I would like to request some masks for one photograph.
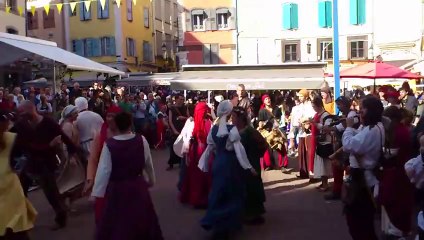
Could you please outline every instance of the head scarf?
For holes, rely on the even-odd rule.
[[[266,107],[265,104],[265,100],[266,98],[270,98],[271,97],[267,94],[264,94],[262,97],[262,104],[260,108],[261,109],[265,108]]]
[[[219,126],[218,130],[217,137],[224,137],[228,135],[229,133],[227,126],[227,117],[231,114],[233,107],[232,103],[228,100],[223,100],[218,106],[217,111],[217,115],[219,119],[218,122]]]
[[[64,120],[68,118],[72,115],[79,112],[77,107],[73,105],[70,105],[66,106],[63,110],[61,114],[61,118],[59,122],[62,123],[63,123]]]
[[[79,97],[75,99],[75,106],[80,110],[78,111],[83,111],[88,109],[88,102],[86,98],[83,97]]]
[[[309,93],[307,89],[302,89],[298,92],[298,96],[301,95],[305,97],[305,98],[309,97]]]
[[[200,102],[196,104],[194,112],[194,127],[192,135],[194,137],[198,140],[203,143],[206,143],[207,135],[208,133],[205,127],[205,119],[206,113],[208,113],[210,109],[209,109],[208,105],[204,102]]]

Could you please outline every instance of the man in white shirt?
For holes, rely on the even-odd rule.
[[[80,139],[80,143],[86,154],[88,155],[91,148],[90,147],[94,137],[98,133],[100,132],[102,125],[104,121],[100,115],[94,112],[88,110],[88,102],[86,98],[82,97],[78,97],[75,101],[75,105],[79,110],[79,114],[76,121],[76,125],[79,132]]]

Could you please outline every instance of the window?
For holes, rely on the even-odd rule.
[[[36,11],[35,10],[34,15],[30,12],[27,12],[28,26],[28,30],[33,30],[38,29],[38,12]]]
[[[72,43],[72,49],[75,54],[82,56],[84,56],[84,44],[83,40],[73,40]]]
[[[196,31],[200,31],[205,30],[205,19],[206,21],[204,10],[193,10],[192,13],[192,18],[193,30]]]
[[[53,28],[55,28],[55,21],[54,10],[52,9],[50,9],[48,16],[44,10],[43,13],[43,23],[44,29]]]
[[[365,54],[366,48],[365,49],[366,42],[364,41],[351,41],[350,44],[350,55],[351,59],[361,59],[365,58]]]
[[[115,42],[115,38],[113,37],[104,37],[102,38],[101,39],[101,55],[104,56],[115,56],[116,54]]]
[[[318,53],[320,57],[321,61],[332,59],[333,59],[333,45],[331,40],[324,40],[319,42],[319,53]]]
[[[11,12],[13,12],[14,10],[14,12],[18,11],[17,4],[17,0],[6,0],[5,3],[5,7],[9,7],[11,8]]]
[[[18,30],[13,27],[6,27],[6,32],[10,34],[13,34],[18,35],[19,31],[18,33]]]
[[[83,40],[84,48],[84,56],[87,57],[92,57],[93,55],[93,44],[92,39],[88,38],[89,39],[85,39]]]
[[[135,57],[136,55],[136,49],[135,40],[131,38],[127,38],[126,43],[127,41],[127,56]]]
[[[152,46],[149,42],[145,41],[143,41],[143,61],[152,62],[153,62],[153,55]]]
[[[87,9],[86,6],[87,5],[83,2],[82,1],[79,5],[80,9],[80,20],[83,21],[91,20],[91,7]]]
[[[127,20],[129,21],[133,21],[133,13],[132,0],[128,0],[126,1],[127,9]]]
[[[219,54],[219,44],[205,44],[203,47],[203,64],[218,64],[220,63]]]
[[[300,52],[299,48],[300,44],[300,42],[295,42],[297,43],[286,43],[284,46],[284,61],[286,62],[297,61],[299,60]]]
[[[287,3],[283,4],[283,29],[288,30],[293,30],[298,29],[298,5],[294,3]]]
[[[321,28],[331,28],[332,26],[332,2],[330,1],[322,1],[318,3],[318,7],[319,25]]]
[[[366,0],[350,0],[350,23],[353,25],[360,25],[365,24],[366,20],[366,8],[365,3],[366,5]]]
[[[104,10],[101,5],[101,0],[98,0],[97,3],[97,18],[100,19],[105,19],[109,18],[109,0],[105,0],[105,3]]]
[[[217,19],[218,29],[228,29],[229,27],[229,21],[230,13],[228,9],[217,9],[217,13],[216,15]]]
[[[144,8],[144,26],[145,28],[149,28],[149,22],[150,18],[149,14],[150,16],[149,12],[149,8]]]

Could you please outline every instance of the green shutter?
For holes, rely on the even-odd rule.
[[[330,1],[325,1],[325,15],[326,23],[326,27],[331,28],[332,26],[332,2]]]
[[[290,5],[291,9],[290,7],[291,12],[290,10],[291,16],[291,29],[298,29],[299,24],[298,23],[298,5],[294,3],[293,3],[291,4]]]
[[[323,28],[327,27],[326,20],[326,2],[322,1],[321,0],[318,4],[318,17],[319,27]]]
[[[84,56],[84,47],[83,40],[74,40],[75,42],[75,53],[81,56]]]
[[[358,8],[358,24],[365,24],[366,20],[366,0],[357,0],[358,2],[357,6]]]
[[[350,0],[350,24],[354,25],[358,25],[358,0]]]
[[[112,56],[115,56],[116,54],[116,48],[115,41],[115,37],[111,37],[109,38],[110,42],[110,50],[109,54]]]
[[[287,30],[291,29],[291,8],[289,3],[285,3],[284,5],[283,3],[283,29]]]

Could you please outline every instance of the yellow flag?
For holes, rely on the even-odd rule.
[[[115,0],[118,8],[119,8],[121,4],[121,0]]]
[[[23,11],[24,11],[23,7],[19,6],[18,7],[18,12],[21,17],[23,15]]]
[[[88,1],[84,1],[84,4],[87,11],[91,8],[90,7],[91,1],[89,0]]]
[[[6,7],[6,13],[10,13],[11,9],[11,7]]]
[[[137,1],[138,0],[133,0],[134,7],[136,5]]]
[[[36,7],[35,6],[31,6],[31,12],[34,17],[35,15]]]
[[[71,12],[74,13],[75,11],[76,6],[77,2],[70,2]]]
[[[45,11],[47,16],[49,15],[50,5],[48,4],[44,6]]]
[[[106,0],[100,0],[100,5],[101,3],[102,10],[106,10],[105,9]]]
[[[57,9],[60,16],[62,10],[63,4],[61,3],[59,3],[55,6],[57,6]]]

